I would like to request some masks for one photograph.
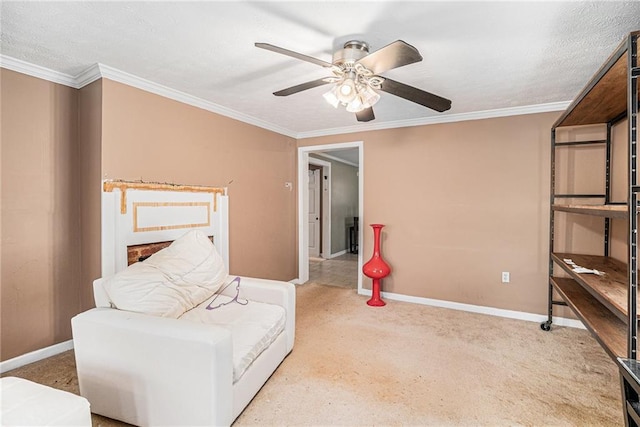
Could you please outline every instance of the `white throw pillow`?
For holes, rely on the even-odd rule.
[[[143,262],[134,264],[107,280],[104,286],[107,293],[114,306],[119,309],[166,317],[176,318],[213,295],[222,285],[227,275],[223,260],[208,237],[200,231],[192,230],[173,242],[170,246],[156,253]]]

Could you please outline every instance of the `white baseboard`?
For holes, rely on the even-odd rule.
[[[541,323],[547,320],[547,316],[538,314],[488,307],[420,297],[410,296],[386,292],[381,292],[382,297],[393,300],[451,309],[515,319]],[[41,349],[1,362],[0,363],[0,375],[12,370],[64,352],[73,349],[73,340],[70,340]],[[582,329],[586,329],[582,322],[578,320],[559,317],[554,317],[552,322],[556,325]],[[358,292],[360,295],[371,296],[371,290],[363,289]],[[301,284],[297,277],[288,282],[298,285]]]
[[[67,341],[37,350],[31,352],[2,362],[0,362],[0,373],[4,374],[6,372],[41,360],[61,353],[74,348],[72,339]]]
[[[335,258],[345,254],[347,253],[347,249],[340,251],[336,253],[331,254],[329,257],[329,259]]]
[[[538,314],[502,309],[491,307],[474,305],[434,299],[404,295],[386,292],[381,292],[381,296],[388,299],[425,305],[463,311],[490,315],[500,317],[522,320],[541,323],[547,320],[547,316]],[[553,317],[553,324],[560,326],[564,326],[582,329],[586,329],[582,322],[578,320],[559,317]],[[367,289],[363,289],[358,292],[361,295],[371,296],[372,291]]]
[[[289,283],[291,283],[295,285],[301,285],[302,283],[299,278],[296,278],[289,281]]]

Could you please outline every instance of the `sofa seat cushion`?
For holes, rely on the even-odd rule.
[[[236,301],[225,295],[217,294],[181,316],[180,319],[196,322],[217,325],[229,329],[232,335],[233,357],[233,382],[237,382],[252,363],[278,336],[284,330],[286,318],[284,307],[271,304],[249,301],[245,304],[246,300]],[[208,309],[208,306],[217,308]]]

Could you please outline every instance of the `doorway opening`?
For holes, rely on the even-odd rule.
[[[362,255],[361,251],[362,231],[358,224],[362,224],[363,210],[363,141],[354,142],[298,147],[298,257],[299,263],[298,284],[309,282],[310,264],[326,260],[357,260],[356,280],[358,294],[362,289]],[[339,182],[346,169],[347,175],[354,174],[353,180],[345,179],[345,182]],[[320,183],[312,182],[318,178]],[[319,188],[320,193],[319,198],[317,192]]]

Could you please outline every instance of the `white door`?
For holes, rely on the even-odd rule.
[[[314,257],[319,257],[320,251],[320,188],[320,169],[310,170],[308,171],[309,205],[309,256]]]

